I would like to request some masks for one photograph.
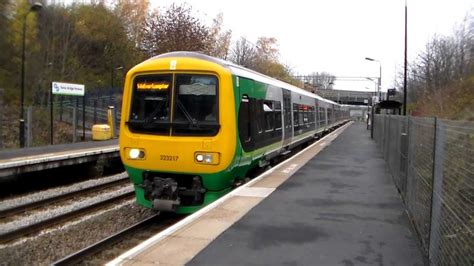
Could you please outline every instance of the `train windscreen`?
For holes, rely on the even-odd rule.
[[[185,74],[177,74],[175,84],[175,97],[173,121],[173,135],[214,135],[216,133],[216,125],[218,125],[217,94],[217,90],[218,82],[216,77],[211,75]]]
[[[207,136],[217,134],[219,128],[218,117],[218,82],[217,77],[211,75],[195,74],[173,74],[159,74],[139,76],[135,78],[133,87],[130,118],[127,124],[132,131],[152,134],[186,136]]]
[[[159,134],[169,134],[170,118],[170,107],[172,88],[172,74],[158,74],[156,75],[147,75],[135,77],[133,90],[132,94],[131,111],[128,125],[132,131],[147,132]]]

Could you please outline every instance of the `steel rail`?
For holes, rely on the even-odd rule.
[[[0,244],[4,244],[16,239],[30,234],[41,230],[42,229],[67,221],[85,214],[86,213],[90,213],[97,210],[102,209],[107,205],[110,205],[124,199],[128,198],[132,198],[134,195],[134,191],[129,191],[131,192],[126,192],[103,201],[98,202],[75,210],[70,212],[66,213],[35,223],[22,227],[0,234]]]
[[[112,235],[89,246],[81,250],[71,254],[63,258],[52,263],[52,265],[72,265],[77,264],[86,258],[99,252],[123,239],[125,237],[138,231],[142,227],[155,222],[155,219],[161,215],[158,213],[141,221]]]
[[[48,198],[11,207],[11,208],[0,210],[0,219],[5,218],[9,216],[15,215],[23,212],[41,207],[50,203],[55,203],[55,202],[67,200],[73,197],[83,194],[95,192],[112,187],[118,185],[122,183],[128,183],[128,175],[127,177],[109,182],[94,186],[63,194],[62,194]]]

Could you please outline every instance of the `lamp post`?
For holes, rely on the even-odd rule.
[[[404,63],[404,81],[403,85],[404,89],[403,104],[403,115],[406,116],[407,108],[407,2],[405,1],[405,40]]]
[[[370,61],[374,61],[378,63],[379,63],[379,76],[378,85],[379,95],[379,99],[383,98],[381,96],[381,80],[382,66],[380,61],[372,58],[367,57],[364,59]]]
[[[371,81],[374,82],[375,87],[374,91],[373,96],[377,96],[377,93],[378,81],[374,80],[373,78],[367,77],[366,78],[366,79]],[[373,99],[372,100],[373,102]]]
[[[20,112],[19,129],[20,146],[22,149],[25,145],[25,131],[24,108],[24,102],[25,80],[25,56],[26,28],[27,18],[30,13],[40,11],[43,7],[42,3],[36,2],[32,5],[31,5],[29,10],[26,14],[23,19],[22,44],[22,48],[21,71],[21,93],[20,108],[21,108]]]
[[[114,84],[115,74],[114,76],[115,70],[122,70],[123,68],[123,66],[116,66],[118,67],[112,68],[111,77],[111,87],[113,91]]]

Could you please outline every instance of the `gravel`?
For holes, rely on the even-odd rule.
[[[79,201],[75,202],[71,202],[70,204],[56,207],[54,205],[47,209],[43,209],[42,211],[38,212],[33,212],[29,214],[20,216],[19,218],[5,223],[0,223],[0,233],[5,233],[17,228],[26,226],[54,217],[91,205],[122,194],[133,191],[133,184],[127,184],[127,185],[117,190],[112,191],[98,194],[92,197],[87,197],[79,199]]]
[[[151,216],[154,212],[136,205],[133,200],[127,200],[109,209],[98,212],[61,226],[49,229],[36,236],[23,239],[12,244],[6,245],[0,245],[0,260],[2,265],[44,265],[49,264],[72,253],[88,246],[145,218]]]
[[[45,190],[38,192],[16,197],[10,198],[6,200],[0,201],[0,210],[8,209],[13,207],[40,200],[49,198],[63,194],[72,192],[106,183],[117,180],[127,177],[127,172],[122,173],[118,174],[107,177],[104,177],[97,179],[90,180],[66,186]]]

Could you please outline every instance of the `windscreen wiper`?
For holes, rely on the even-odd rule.
[[[148,125],[152,123],[153,123],[153,119],[158,113],[161,109],[163,105],[166,101],[160,101],[157,106],[149,116],[145,117],[144,122],[144,126]]]
[[[192,128],[193,127],[199,128],[200,126],[199,122],[191,116],[185,107],[180,101],[179,99],[176,99],[177,106],[178,106],[185,116],[189,122]]]

